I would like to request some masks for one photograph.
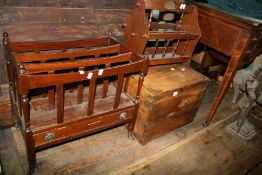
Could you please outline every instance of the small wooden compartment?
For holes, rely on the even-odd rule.
[[[134,130],[134,134],[141,143],[144,144],[173,130],[192,121],[198,109],[209,80],[203,75],[188,67],[178,64],[166,65],[150,67],[142,88],[140,100],[141,100],[136,123]],[[132,76],[129,80],[128,93],[133,97],[135,93],[136,84],[138,80],[138,76]]]
[[[122,124],[128,123],[128,129],[131,133],[134,127],[139,103],[139,96],[143,81],[143,77],[147,72],[149,61],[144,59],[135,53],[130,52],[116,41],[110,37],[88,40],[67,41],[55,42],[9,42],[7,34],[5,32],[3,41],[10,88],[10,92],[13,114],[16,123],[21,126],[21,131],[24,137],[30,169],[32,173],[36,164],[36,152],[44,148],[63,142]],[[126,94],[124,81],[125,77],[134,74],[139,74],[140,78],[136,87],[134,99]]]

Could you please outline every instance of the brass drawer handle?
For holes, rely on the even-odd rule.
[[[120,120],[124,120],[128,117],[127,116],[126,112],[124,112],[120,113],[120,117],[119,115]]]
[[[55,137],[54,133],[47,133],[45,137],[45,140],[48,142],[52,141],[53,139],[54,141],[54,135]]]

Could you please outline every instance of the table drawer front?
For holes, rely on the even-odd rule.
[[[63,126],[48,130],[49,131],[41,132],[39,133],[34,135],[34,137],[36,149],[40,149],[57,143],[62,143],[60,142],[66,141],[82,136],[96,132],[116,125],[125,123],[130,121],[134,115],[134,108],[118,112],[104,116],[97,117],[89,119],[84,120]],[[124,117],[121,115],[125,114],[125,116]]]

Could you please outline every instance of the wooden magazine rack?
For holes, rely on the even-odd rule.
[[[7,33],[4,33],[3,43],[10,88],[10,96],[12,105],[13,115],[17,124],[21,126],[21,130],[25,141],[30,171],[33,172],[36,164],[36,152],[44,148],[63,142],[122,124],[128,123],[128,130],[131,134],[134,127],[139,103],[139,97],[144,75],[147,73],[149,61],[136,54],[129,51],[110,37],[91,40],[65,41],[57,42],[9,42]],[[136,97],[132,98],[125,93],[125,86],[124,79],[131,74],[139,74],[140,77],[136,91]]]
[[[200,38],[201,34],[198,24],[198,18],[197,7],[183,4],[179,1],[169,0],[138,0],[135,8],[132,14],[128,19],[126,24],[124,26],[125,28],[124,43],[130,50],[142,55],[149,54],[150,61],[150,65],[154,65],[178,63],[184,63],[188,65],[194,49]]]

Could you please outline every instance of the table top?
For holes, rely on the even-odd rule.
[[[194,3],[198,8],[200,12],[208,10],[210,14],[214,14],[219,13],[225,16],[226,17],[231,19],[232,17],[235,20],[239,21],[239,22],[254,26],[261,27],[262,27],[262,20],[254,18],[241,15],[230,13],[226,11],[215,6],[211,5],[207,3]]]

